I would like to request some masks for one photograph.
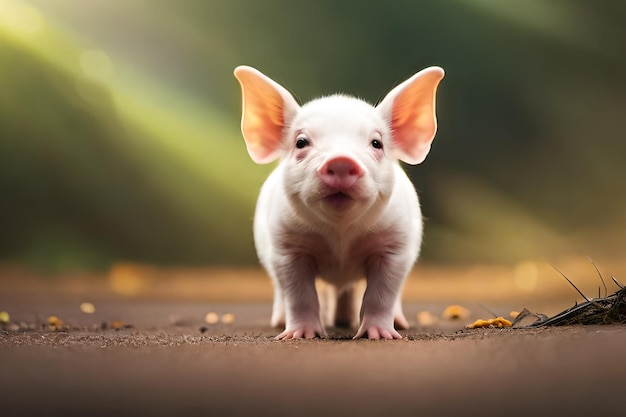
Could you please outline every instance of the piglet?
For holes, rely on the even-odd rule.
[[[445,72],[440,67],[430,67],[419,72],[396,87],[375,107],[359,99],[339,94],[317,99],[300,106],[287,90],[254,68],[239,65],[234,73],[242,88],[243,106],[241,127],[249,155],[254,162],[264,164],[281,160],[261,188],[254,217],[254,240],[259,259],[273,281],[274,297],[271,325],[285,329],[275,339],[306,339],[325,336],[325,325],[360,324],[354,338],[397,339],[402,337],[394,327],[409,328],[400,303],[402,287],[419,254],[422,236],[422,216],[416,191],[398,161],[419,165],[427,156],[436,132],[435,100],[437,87]],[[322,324],[316,277],[334,288],[334,322]],[[362,299],[354,302],[357,281],[365,277],[366,287]]]

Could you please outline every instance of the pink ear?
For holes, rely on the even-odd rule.
[[[444,75],[443,69],[436,67],[429,67],[419,72],[392,90],[377,107],[392,129],[393,149],[399,159],[410,164],[419,164],[426,158],[435,135],[437,127],[435,104],[437,86]]]
[[[284,129],[295,115],[299,107],[295,100],[287,90],[254,68],[244,66],[240,66],[235,69],[234,74],[242,87],[242,115],[241,128],[250,157],[257,163],[262,164],[271,162],[277,159],[280,155]]]

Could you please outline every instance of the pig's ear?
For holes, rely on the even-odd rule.
[[[242,115],[241,128],[249,154],[253,161],[260,164],[272,162],[280,156],[283,136],[285,130],[295,115],[299,107],[292,95],[284,88],[257,70],[247,66],[240,66],[235,69],[234,74],[241,86],[242,92]]]
[[[392,90],[377,107],[391,128],[393,145],[392,151],[397,158],[410,164],[419,164],[426,158],[437,129],[435,106],[437,85],[444,76],[444,69],[437,67],[429,67],[419,72]]]

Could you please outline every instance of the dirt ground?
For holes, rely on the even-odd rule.
[[[499,316],[526,307],[552,314],[572,305],[577,296],[567,289],[522,292],[496,283],[509,280],[504,270],[465,271],[464,278],[476,273],[484,278],[463,284],[454,271],[422,271],[423,281],[409,281],[405,294],[405,312],[412,325],[400,341],[351,340],[352,331],[330,329],[328,338],[304,341],[273,341],[276,330],[269,327],[271,287],[260,271],[162,271],[134,265],[120,265],[103,276],[81,273],[46,278],[8,267],[0,272],[0,310],[10,314],[9,322],[0,328],[0,411],[1,416],[51,415],[155,416],[184,415],[413,416],[525,416],[532,415],[593,416],[623,414],[622,396],[626,391],[626,325],[578,326],[535,329],[464,329],[475,318],[489,318],[486,308]],[[469,315],[460,319],[442,319],[443,309],[453,302],[469,309]],[[427,311],[433,321],[428,324],[418,322],[418,313]],[[80,311],[83,302],[93,303],[95,313]],[[446,275],[448,297],[440,281]]]

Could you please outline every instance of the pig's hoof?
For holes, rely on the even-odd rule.
[[[378,326],[370,326],[366,328],[362,327],[353,338],[356,339],[366,337],[371,340],[385,339],[389,340],[394,339],[402,339],[402,337],[394,328],[388,329]]]
[[[311,327],[305,327],[301,328],[298,328],[284,331],[280,334],[275,337],[275,340],[300,339],[312,339],[319,336],[320,334],[315,328]]]

